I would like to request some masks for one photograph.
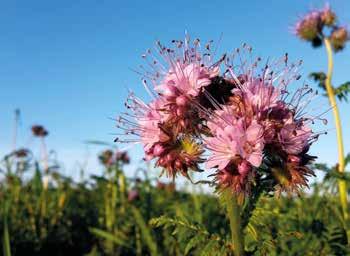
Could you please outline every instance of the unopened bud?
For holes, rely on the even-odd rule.
[[[177,105],[182,107],[187,105],[188,101],[187,97],[183,95],[176,98],[176,103]]]
[[[163,95],[167,98],[171,98],[176,96],[178,92],[178,89],[173,85],[167,85],[163,91],[162,92]]]
[[[153,149],[153,153],[155,156],[159,156],[163,153],[165,149],[162,145],[158,144],[156,144]]]
[[[340,27],[335,29],[334,29],[331,34],[330,39],[332,45],[335,51],[339,51],[343,49],[345,46],[346,42],[349,38],[347,29],[344,27]]]
[[[331,9],[328,5],[323,9],[323,11],[321,13],[321,20],[324,25],[329,26],[333,26],[335,23],[336,19],[336,15]]]

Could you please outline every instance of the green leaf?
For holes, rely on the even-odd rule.
[[[345,158],[345,166],[347,166],[350,162],[350,154],[349,152]]]
[[[314,80],[314,81],[318,83],[318,86],[324,90],[325,91],[326,91],[325,82],[325,81],[327,77],[325,73],[323,72],[313,72],[309,74],[309,77]]]
[[[340,101],[344,100],[344,101],[348,102],[348,94],[350,91],[350,81],[349,81],[347,82],[346,82],[337,87],[332,87],[333,89],[334,94]],[[309,77],[313,79],[316,83],[317,82],[319,87],[326,91],[326,89],[325,82],[327,77],[325,73],[323,72],[312,72],[314,73],[310,73]],[[327,96],[326,92],[323,96]]]
[[[123,234],[119,232],[112,234],[106,231],[99,229],[95,228],[91,228],[89,229],[91,233],[99,237],[113,242],[118,245],[129,249],[133,249],[128,243],[128,238]]]
[[[99,256],[100,254],[99,255],[97,246],[94,246],[91,251],[87,254],[84,256]]]
[[[348,94],[350,91],[350,81],[348,81],[335,88],[334,91],[335,94],[341,102],[343,100],[346,102],[348,102]]]
[[[142,216],[140,212],[137,208],[133,207],[131,207],[131,210],[132,212],[136,223],[140,229],[141,233],[141,235],[143,239],[147,245],[149,249],[152,256],[157,255],[158,255],[157,245],[152,235],[151,230],[147,225]]]
[[[257,241],[258,239],[258,235],[256,230],[252,224],[251,226],[250,222],[247,226],[247,230],[249,234],[253,237],[253,239]]]
[[[201,236],[194,236],[187,244],[185,248],[184,254],[187,255],[188,255],[191,250],[192,249],[196,247],[196,246],[202,242],[203,242],[203,237]]]

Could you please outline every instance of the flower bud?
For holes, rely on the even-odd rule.
[[[159,166],[165,166],[167,162],[167,159],[164,157],[163,157],[159,159],[157,163]]]
[[[113,164],[114,162],[113,151],[110,150],[106,150],[99,155],[99,159],[101,163],[102,164],[106,166],[109,166]]]
[[[121,162],[122,163],[126,164],[130,163],[130,159],[127,153],[128,152],[117,152],[116,155],[116,160]]]
[[[167,85],[162,92],[163,95],[167,98],[168,98],[168,99],[176,96],[178,92],[178,89],[173,85]]]
[[[331,34],[330,39],[332,45],[335,51],[339,51],[343,49],[345,46],[346,42],[349,38],[347,29],[344,27],[340,27],[335,29],[334,29]]]
[[[184,160],[187,165],[190,165],[192,163],[192,159],[190,157],[186,156],[185,155]]]
[[[181,107],[183,107],[187,105],[188,101],[187,97],[183,95],[182,95],[176,98],[176,104]]]
[[[153,154],[148,152],[147,154],[146,152],[145,158],[144,156],[145,161],[149,161],[153,159],[154,157],[154,155]]]
[[[175,168],[179,170],[182,169],[183,165],[182,163],[178,158],[175,162]]]
[[[30,151],[27,149],[21,148],[23,149],[19,149],[14,152],[14,153],[17,158],[24,158],[28,156]]]
[[[335,23],[336,19],[336,15],[331,9],[328,5],[323,9],[323,11],[321,13],[321,20],[324,25],[329,26],[333,26]]]
[[[243,160],[238,166],[238,170],[239,174],[243,175],[241,176],[246,176],[249,172],[251,170],[251,166],[248,161]]]
[[[184,116],[185,112],[185,109],[183,108],[177,108],[176,110],[176,114],[179,118],[180,117]]]
[[[48,131],[41,125],[33,125],[31,129],[34,136],[39,137],[46,137],[48,135]]]
[[[138,190],[134,189],[132,191],[131,189],[128,193],[128,201],[131,202],[136,200],[139,199],[139,194]]]
[[[315,40],[319,35],[321,33],[322,27],[322,23],[320,15],[320,12],[317,11],[313,11],[305,16],[302,20],[297,23],[295,27],[295,33],[303,40],[309,41],[311,42]]]
[[[223,170],[218,173],[219,182],[223,184],[227,183],[228,184],[230,183],[233,175],[232,175],[231,171],[227,168]]]
[[[166,156],[166,160],[169,162],[172,162],[175,158],[175,154],[174,153],[170,153]]]
[[[153,149],[153,155],[156,156],[160,156],[165,150],[165,149],[162,145],[158,144],[156,144]]]
[[[288,155],[288,162],[295,164],[299,164],[300,162],[300,157],[293,155]]]

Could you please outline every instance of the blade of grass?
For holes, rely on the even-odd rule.
[[[140,212],[137,208],[133,207],[131,207],[131,210],[135,219],[135,221],[140,229],[142,238],[143,240],[147,245],[149,249],[151,255],[154,256],[158,255],[158,252],[157,245],[152,235],[150,227],[148,227],[142,216]]]

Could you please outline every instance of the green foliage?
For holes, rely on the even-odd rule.
[[[147,246],[149,250],[150,254],[155,256],[158,255],[157,245],[155,241],[154,240],[153,235],[150,233],[152,232],[145,222],[139,210],[135,207],[131,207],[131,210],[133,214],[134,219],[136,223],[137,224],[141,234],[141,236],[143,240]]]
[[[134,249],[128,244],[128,239],[124,234],[120,232],[116,232],[112,234],[100,229],[94,228],[90,228],[90,232],[97,236],[98,237],[111,241],[117,245],[130,249]]]
[[[3,240],[2,238],[3,254],[5,256],[11,256],[11,249],[9,233],[8,228],[8,203],[5,203],[4,206],[5,207],[3,217],[4,218],[3,223]]]
[[[337,96],[340,101],[345,100],[343,101],[348,102],[348,95],[350,91],[350,81],[349,81],[342,84],[337,87],[333,87],[333,89],[335,96]],[[310,73],[309,77],[313,79],[316,83],[317,82],[319,87],[325,91],[326,91],[325,82],[327,77],[325,73],[323,72],[312,72],[314,73]],[[327,94],[323,94],[326,96],[327,96]]]
[[[188,192],[175,188],[174,184],[163,184],[149,178],[146,170],[138,169],[134,178],[128,178],[124,175],[123,166],[119,163],[103,167],[103,174],[80,182],[76,182],[60,174],[56,161],[51,161],[49,170],[50,182],[46,190],[42,183],[46,174],[38,162],[32,157],[17,161],[11,153],[2,160],[2,180],[0,184],[0,215],[1,219],[0,230],[2,237],[1,249],[4,255],[83,255],[95,256],[100,255],[231,255],[233,246],[231,239],[229,219],[225,216],[225,206],[218,197],[204,190]],[[249,197],[242,206],[242,226],[247,255],[348,255],[349,251],[340,206],[338,201],[336,181],[342,179],[349,183],[350,179],[347,173],[341,175],[336,170],[336,166],[331,167],[320,163],[314,165],[314,169],[325,171],[324,182],[313,185],[310,192],[303,195],[299,198],[282,196],[278,198],[270,197],[257,190],[260,186],[253,187],[254,196]],[[136,191],[137,196],[128,198],[129,191]],[[345,158],[348,165],[350,161],[350,154]],[[143,174],[143,179],[138,178],[138,174]],[[190,191],[193,187],[186,187],[186,191]]]
[[[350,91],[350,81],[349,81],[347,82],[346,82],[342,84],[336,88],[335,89],[335,95],[337,95],[337,96],[340,101],[343,100],[347,102],[348,102],[348,94]]]
[[[150,224],[157,228],[162,227],[169,231],[171,235],[176,237],[180,244],[184,244],[184,247],[180,248],[181,254],[179,255],[189,255],[191,252],[191,255],[228,255],[230,251],[230,245],[225,241],[221,239],[219,235],[208,232],[205,227],[199,224],[196,225],[192,223],[185,219],[174,218],[170,218],[165,216],[162,216],[158,218],[153,218],[150,222]]]
[[[292,198],[269,199],[267,198],[261,201],[255,211],[247,228],[247,246],[254,255],[311,255],[317,253],[317,255],[344,255],[349,252],[347,248],[346,235],[342,225],[339,203],[333,198],[328,197],[322,198],[317,194],[309,197]]]

